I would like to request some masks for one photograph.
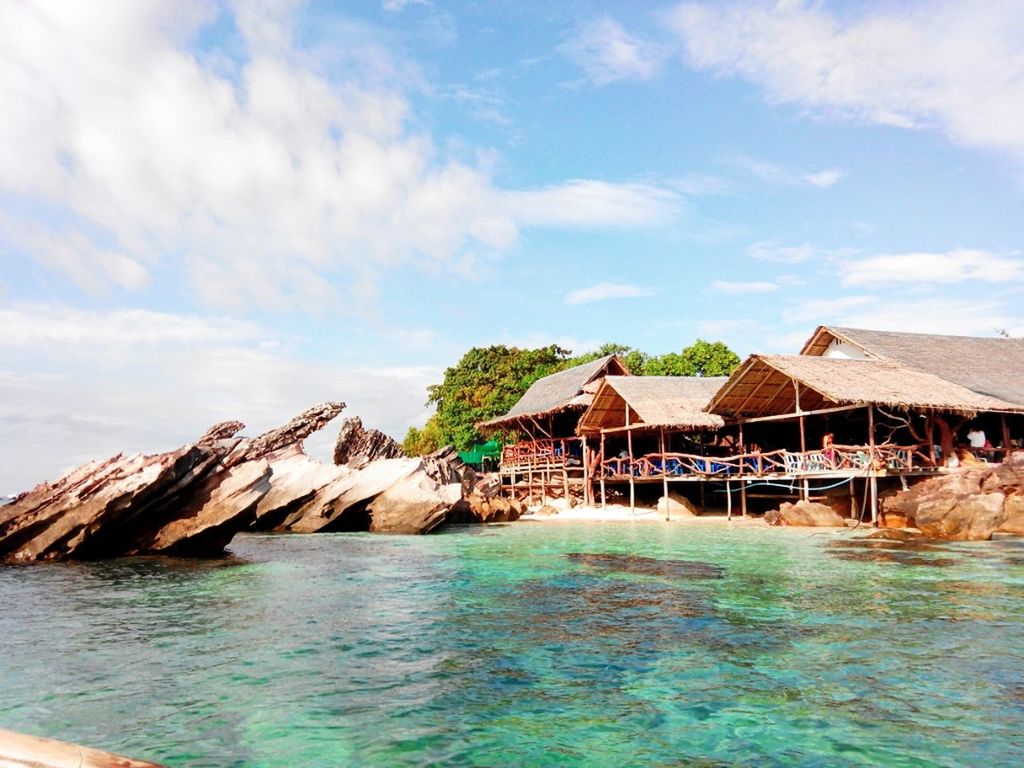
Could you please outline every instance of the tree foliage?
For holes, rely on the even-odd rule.
[[[643,375],[702,376],[722,376],[731,374],[740,363],[740,357],[721,341],[710,342],[698,338],[694,343],[683,349],[681,353],[670,353],[649,359],[643,371]]]
[[[455,366],[446,369],[443,381],[428,388],[428,405],[435,405],[437,410],[422,430],[411,429],[402,445],[409,455],[422,455],[450,443],[462,451],[483,439],[475,424],[505,414],[535,380],[561,369],[569,353],[555,345],[534,349],[522,349],[497,345],[484,348],[471,348]]]
[[[589,362],[611,354],[618,355],[634,375],[714,376],[727,375],[739,365],[739,357],[723,343],[698,340],[678,353],[653,356],[626,345],[608,342],[595,350],[570,358],[569,352],[555,345],[534,349],[497,346],[470,349],[455,366],[446,369],[443,381],[428,388],[428,405],[435,405],[437,410],[422,429],[410,428],[402,444],[407,455],[424,455],[450,444],[463,451],[484,439],[475,424],[506,414],[535,380],[552,373]]]

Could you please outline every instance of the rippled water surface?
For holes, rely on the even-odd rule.
[[[1020,765],[1024,757],[1024,545],[1009,541],[907,549],[898,545],[856,546],[832,534],[693,526],[519,523],[512,526],[464,529],[429,537],[374,537],[360,534],[238,537],[227,562],[129,560],[104,563],[0,568],[0,726],[80,742],[177,766],[510,765]]]

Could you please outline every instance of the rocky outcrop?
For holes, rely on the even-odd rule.
[[[351,417],[342,421],[338,437],[335,444],[333,460],[335,465],[343,465],[353,469],[361,469],[371,462],[383,459],[391,459],[403,457],[404,453],[401,446],[391,437],[376,429],[364,429],[360,417]]]
[[[952,540],[987,540],[998,530],[1009,532],[1024,530],[1024,454],[1016,453],[1009,461],[999,465],[987,465],[967,467],[929,479],[883,500],[883,515],[905,521],[907,526],[918,528],[928,538]]]
[[[770,525],[781,526],[832,527],[845,527],[845,521],[834,509],[824,504],[803,500],[793,503],[783,502],[778,509],[768,511],[764,516],[765,521]]]
[[[287,424],[249,440],[234,436],[245,426],[236,421],[213,425],[197,442],[157,455],[122,455],[85,464],[51,483],[43,483],[0,509],[0,561],[29,562],[63,559],[93,559],[132,555],[219,556],[236,532],[249,529],[294,532],[357,530],[396,533],[426,533],[446,522],[449,510],[461,499],[461,485],[440,483],[420,459],[388,459],[371,461],[360,470],[318,462],[304,453],[301,441],[341,413],[342,403],[325,403],[304,412]]]
[[[0,512],[0,561],[27,562],[61,559],[90,559],[143,554],[167,554],[185,556],[211,556],[221,554],[232,536],[252,525],[259,500],[269,491],[272,469],[265,455],[306,438],[340,413],[345,404],[330,402],[311,408],[285,425],[250,440],[234,436],[244,426],[239,422],[225,422],[212,426],[197,442],[163,454],[118,456],[83,465],[52,483],[44,483],[19,497]]]

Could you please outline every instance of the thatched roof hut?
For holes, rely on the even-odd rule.
[[[797,411],[797,391],[800,397],[800,411],[810,411],[841,405],[880,405],[897,408],[968,414],[983,412],[1024,412],[1024,406],[979,393],[933,374],[891,360],[871,359],[856,360],[809,356],[752,355],[730,377],[710,402],[708,411],[735,419],[793,413]]]
[[[615,355],[609,355],[590,362],[549,375],[534,382],[515,405],[503,416],[480,423],[477,427],[484,431],[514,427],[525,421],[542,419],[569,411],[582,411],[589,406],[601,381],[606,375],[629,376],[630,372],[620,358]]]
[[[993,337],[973,337],[889,332],[820,325],[801,351],[801,355],[887,360],[929,373],[978,393],[1016,404],[1024,404],[1024,339]]]
[[[628,406],[630,425],[642,429],[655,429],[662,428],[675,431],[716,430],[724,425],[723,418],[704,410],[711,398],[726,381],[726,377],[623,376],[607,376],[594,396],[593,402],[578,423],[577,433],[584,436],[598,435],[601,431],[626,428],[626,410]]]

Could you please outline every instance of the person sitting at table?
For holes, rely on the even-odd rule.
[[[822,443],[822,455],[829,467],[834,467],[836,454],[834,446],[834,437],[833,433],[829,432],[823,436]]]

